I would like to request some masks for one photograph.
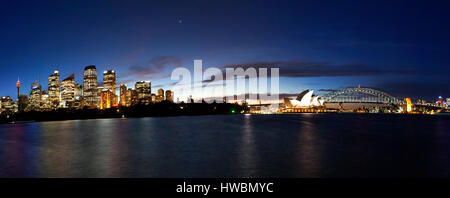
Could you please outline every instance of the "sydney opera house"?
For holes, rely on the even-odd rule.
[[[285,105],[290,108],[306,108],[317,107],[322,106],[324,101],[321,99],[320,99],[318,95],[313,95],[314,90],[305,90],[298,95],[296,99],[287,100],[285,101]]]

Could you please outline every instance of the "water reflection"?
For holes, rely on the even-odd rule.
[[[126,175],[127,167],[129,167],[128,163],[127,154],[128,150],[127,149],[127,131],[119,130],[121,125],[125,125],[122,127],[129,128],[128,124],[130,123],[125,120],[126,119],[114,119],[113,122],[114,131],[111,144],[113,148],[111,149],[112,151],[110,154],[110,158],[111,158],[110,162],[112,171],[110,171],[109,176],[114,177],[121,177]]]
[[[158,176],[158,168],[162,172],[164,172],[164,167],[158,167],[157,161],[162,159],[156,157],[162,154],[158,152],[165,152],[159,150],[157,133],[164,132],[157,127],[152,118],[144,118],[142,119],[134,119],[128,124],[132,127],[130,133],[129,137],[131,142],[133,142],[133,145],[130,145],[130,153],[133,157],[131,162],[132,166],[130,169],[132,175],[136,175],[137,177],[141,177],[145,175],[156,177]]]
[[[6,125],[0,129],[0,177],[33,177],[37,176],[38,169],[37,171],[38,160],[36,156],[39,152],[38,150],[39,142],[38,133],[39,135],[39,126],[36,124],[20,125],[22,124]]]
[[[77,133],[78,146],[73,152],[78,154],[76,157],[79,165],[77,169],[82,171],[76,172],[77,176],[86,177],[121,177],[125,175],[127,166],[126,153],[127,146],[125,141],[126,141],[124,136],[127,132],[120,128],[128,126],[120,119],[100,119],[96,120],[82,121],[80,133]]]
[[[450,139],[449,128],[449,121],[442,118],[441,118],[436,121],[436,123],[434,127],[436,131],[435,138],[439,140],[435,145],[435,150],[440,154],[431,156],[429,156],[434,158],[433,161],[435,160],[440,162],[438,166],[435,169],[436,172],[440,173],[444,176],[445,175],[450,175],[449,164],[450,166],[450,144],[447,143]]]
[[[120,177],[124,175],[127,167],[126,152],[126,145],[123,137],[126,132],[121,129],[123,124],[121,120],[117,119],[102,119],[100,120],[90,120],[80,121],[80,120],[56,122],[43,122],[39,124],[41,126],[39,131],[32,132],[29,134],[41,134],[37,137],[42,141],[38,151],[32,153],[40,155],[34,160],[39,160],[39,177]]]
[[[41,123],[40,138],[42,143],[40,149],[39,155],[40,161],[40,166],[39,168],[40,176],[44,177],[70,177],[75,175],[71,172],[72,168],[71,165],[74,164],[73,157],[73,146],[74,134],[73,121],[65,121],[61,122],[45,122]]]
[[[250,177],[255,177],[256,175],[255,171],[257,171],[256,167],[258,163],[254,135],[252,120],[251,115],[244,115],[243,120],[241,134],[241,141],[240,141],[238,154],[239,156],[238,161],[240,169],[239,176],[247,178]]]
[[[450,161],[448,156],[450,145],[449,123],[450,116],[431,116],[423,117],[415,116],[335,114],[292,114],[288,115],[231,115],[149,118],[80,120],[0,125],[0,177],[298,177],[393,176],[450,176]]]
[[[3,147],[4,151],[2,163],[4,165],[2,168],[6,177],[14,177],[26,174],[25,173],[25,151],[24,144],[22,144],[23,139],[25,134],[24,128],[20,126],[18,127],[14,127],[8,128],[9,132],[4,135]]]
[[[319,126],[315,126],[313,120],[315,115],[311,114],[302,114],[301,117],[300,128],[298,138],[298,153],[297,157],[299,166],[296,170],[298,171],[298,175],[301,175],[307,177],[319,177],[319,170],[321,169],[319,160],[321,156],[319,145],[320,146],[317,140],[317,133],[316,128]]]

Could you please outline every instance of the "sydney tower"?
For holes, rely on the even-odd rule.
[[[20,110],[20,101],[19,97],[20,91],[19,93],[20,87],[20,81],[18,77],[18,80],[16,84],[17,90],[17,97],[18,107]]]

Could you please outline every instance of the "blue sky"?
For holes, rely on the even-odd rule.
[[[82,69],[88,65],[96,65],[100,73],[107,68],[117,70],[118,80],[132,87],[137,80],[151,80],[154,88],[170,89],[173,82],[167,79],[174,67],[181,66],[192,68],[194,59],[203,59],[203,67],[221,67],[232,64],[239,65],[280,65],[280,93],[298,94],[304,89],[336,89],[358,85],[377,88],[399,97],[434,99],[438,96],[450,97],[449,67],[450,57],[450,32],[448,24],[450,4],[444,1],[429,1],[425,2],[403,1],[388,2],[372,1],[193,1],[2,1],[0,8],[0,67],[2,72],[0,76],[0,95],[16,96],[15,83],[19,75],[22,82],[22,94],[28,94],[33,81],[40,79],[45,90],[47,86],[47,79],[54,69],[59,69],[63,79],[73,73],[77,82],[82,83]]]

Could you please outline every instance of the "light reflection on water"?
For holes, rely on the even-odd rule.
[[[450,163],[448,156],[450,145],[450,116],[380,115],[354,114],[291,114],[289,115],[228,115],[177,117],[80,120],[0,125],[0,177],[328,177],[439,176],[450,177]]]
[[[307,177],[319,177],[320,164],[320,160],[321,156],[320,149],[321,145],[317,141],[316,133],[318,133],[316,129],[312,123],[311,124],[311,119],[314,119],[314,114],[305,114],[302,118],[300,128],[298,135],[298,152],[296,152],[298,161],[298,164],[302,166],[302,167],[296,170],[300,171],[299,175],[304,175]]]
[[[241,177],[248,178],[253,176],[257,174],[258,169],[257,168],[258,158],[257,160],[256,149],[257,149],[255,144],[254,133],[251,120],[251,115],[247,115],[243,117],[243,121],[241,133],[241,141],[239,147],[238,153],[239,157],[237,162],[240,164],[240,172],[238,176]]]

